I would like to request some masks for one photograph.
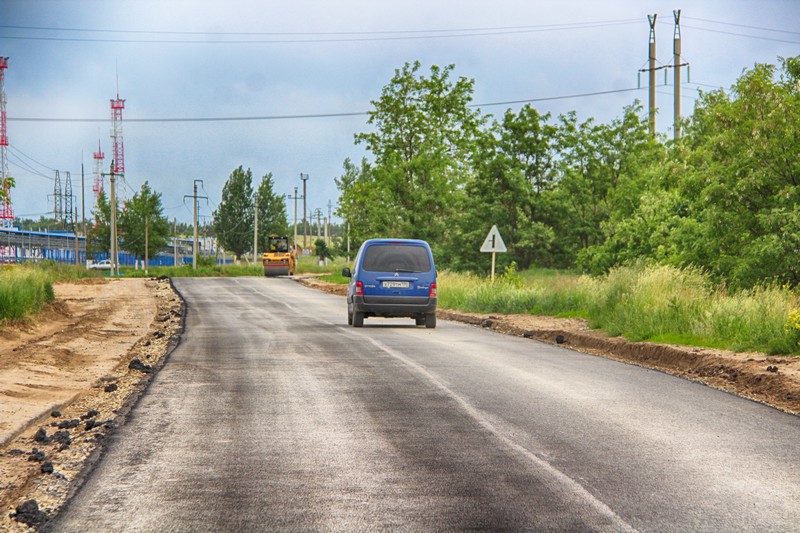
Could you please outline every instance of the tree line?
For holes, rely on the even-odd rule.
[[[264,175],[254,192],[252,181],[252,171],[239,166],[231,174],[223,187],[221,201],[214,213],[209,233],[216,238],[222,248],[239,257],[252,252],[255,222],[258,218],[258,251],[266,249],[268,235],[272,233],[284,235],[288,232],[285,198],[274,193],[274,181],[271,173]],[[173,229],[164,215],[160,193],[152,191],[146,181],[140,191],[121,207],[116,208],[119,214],[117,225],[121,248],[137,257],[154,256],[165,249]],[[88,231],[89,253],[93,258],[100,253],[109,253],[111,238],[110,233],[111,205],[102,191],[97,199],[97,206],[92,212],[94,218]],[[176,236],[190,237],[194,234],[192,224],[180,223]],[[145,239],[146,228],[149,232],[148,239]],[[145,250],[145,240],[149,246]]]
[[[283,235],[289,234],[284,197],[273,193],[274,182],[271,173],[265,174],[254,192],[252,185],[252,172],[240,166],[232,172],[223,188],[221,202],[214,212],[212,224],[204,230],[204,235],[216,237],[221,247],[239,257],[252,252],[254,228],[257,208],[259,232],[258,251],[266,249],[268,235],[272,233]],[[164,214],[160,193],[153,190],[146,181],[130,200],[121,204],[117,201],[117,229],[120,248],[138,258],[154,257],[167,249],[170,237],[192,238],[194,230],[193,224],[184,222],[171,224]],[[90,217],[87,221],[87,253],[89,258],[97,258],[111,253],[111,203],[104,191],[100,191]],[[68,229],[63,221],[41,216],[38,221],[30,219],[19,219],[14,222],[23,230],[63,231]]]
[[[695,265],[732,286],[750,286],[768,279],[794,285],[800,283],[800,209],[800,57],[779,60],[779,65],[758,64],[743,73],[730,90],[703,91],[692,114],[684,119],[680,141],[650,135],[647,117],[638,101],[623,109],[621,115],[607,124],[579,119],[576,111],[555,117],[527,105],[496,118],[470,106],[475,81],[453,76],[454,66],[432,67],[426,76],[419,62],[404,64],[385,87],[369,113],[369,131],[354,135],[356,144],[363,144],[371,156],[356,163],[346,158],[342,175],[336,181],[340,196],[337,214],[349,223],[354,243],[375,236],[422,238],[431,243],[441,266],[456,270],[486,271],[490,257],[477,251],[489,229],[496,223],[509,250],[498,258],[505,265],[575,268],[598,275],[616,266],[641,261],[680,266]]]

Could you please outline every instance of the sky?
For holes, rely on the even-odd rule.
[[[682,56],[691,71],[682,70],[682,112],[689,115],[700,90],[728,89],[744,71],[757,63],[777,63],[779,57],[800,56],[800,0],[695,0],[691,2],[631,0],[491,0],[223,0],[0,0],[0,56],[10,57],[5,72],[9,173],[17,182],[11,194],[15,216],[34,219],[53,215],[55,171],[59,171],[62,190],[69,171],[79,219],[94,208],[94,153],[101,147],[107,173],[112,153],[110,99],[124,98],[123,127],[126,186],[122,196],[129,198],[146,182],[162,196],[165,217],[191,223],[193,185],[198,184],[200,222],[210,223],[229,175],[240,165],[253,171],[254,188],[264,174],[273,173],[276,194],[287,194],[287,215],[294,219],[294,187],[302,194],[301,173],[308,175],[306,197],[308,211],[335,209],[338,193],[335,183],[346,157],[356,161],[371,155],[353,141],[356,133],[370,131],[366,115],[396,70],[419,59],[426,74],[432,65],[455,65],[454,74],[475,80],[473,101],[483,114],[501,118],[507,109],[517,111],[526,102],[554,117],[574,110],[580,119],[610,122],[636,99],[647,105],[647,75],[637,72],[648,65],[649,15],[657,14],[655,29],[658,65],[672,64],[674,10],[681,9]],[[672,137],[673,89],[671,70],[658,73],[658,131]]]

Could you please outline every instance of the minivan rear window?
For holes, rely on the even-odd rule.
[[[432,269],[428,252],[425,247],[416,245],[384,244],[370,245],[366,250],[362,268],[367,271],[380,272],[427,272]]]

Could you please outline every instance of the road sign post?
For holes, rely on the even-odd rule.
[[[503,253],[507,252],[507,249],[496,225],[493,225],[483,244],[480,249],[481,252],[486,253],[492,252],[491,279],[492,284],[494,283],[495,273],[495,265],[496,253]]]

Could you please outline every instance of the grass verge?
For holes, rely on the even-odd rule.
[[[17,266],[0,270],[0,321],[19,320],[30,316],[38,312],[45,304],[54,301],[53,276],[44,269]]]
[[[640,265],[618,268],[599,278],[566,273],[554,274],[550,271],[518,273],[511,271],[499,277],[493,286],[488,280],[473,275],[444,272],[439,276],[439,304],[442,308],[479,313],[522,313],[587,318],[591,326],[602,330],[612,336],[621,335],[632,341],[645,341],[777,354],[800,354],[800,298],[788,288],[769,284],[747,290],[730,292],[724,287],[714,286],[707,275],[699,269]]]

